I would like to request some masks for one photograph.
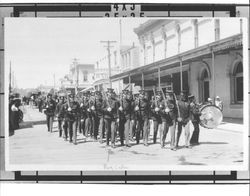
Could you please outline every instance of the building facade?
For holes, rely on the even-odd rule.
[[[65,77],[60,80],[61,82],[61,87],[68,89],[73,89],[82,90],[91,86],[95,79],[94,68],[95,65],[93,64],[83,64],[73,63],[70,67],[70,69],[69,74],[65,75]]]
[[[135,86],[139,86],[153,95],[152,88],[172,89],[178,95],[181,90],[187,90],[190,94],[194,94],[198,102],[206,102],[208,97],[214,99],[217,95],[221,98],[224,104],[224,108],[223,113],[225,117],[236,118],[243,118],[243,79],[242,34],[242,20],[238,18],[230,19],[201,19],[161,20],[150,20],[133,30],[138,36],[140,43],[139,52],[140,66],[118,75],[112,77],[112,81],[122,80],[124,84],[131,83]]]

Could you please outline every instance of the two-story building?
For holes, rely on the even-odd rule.
[[[89,87],[90,86],[91,86],[95,79],[94,68],[95,65],[93,64],[83,64],[73,63],[70,67],[70,69],[69,74],[65,75],[65,77],[60,80],[61,82],[61,87],[65,88],[69,90],[71,89],[72,90],[77,89],[78,91]]]
[[[149,20],[133,30],[137,35],[140,42],[140,53],[139,57],[140,66],[110,77],[113,82],[121,81],[125,84],[132,83],[131,87],[138,86],[153,94],[152,89],[155,88],[171,89],[178,95],[181,90],[186,90],[195,96],[199,102],[206,102],[208,97],[214,99],[217,95],[221,98],[224,104],[224,108],[223,112],[225,117],[243,118],[243,74],[242,19],[238,18],[228,19],[198,18],[200,19],[171,19]]]

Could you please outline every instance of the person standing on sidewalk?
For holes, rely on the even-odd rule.
[[[55,116],[56,103],[52,98],[52,94],[48,94],[47,96],[47,100],[45,104],[45,108],[44,113],[46,114],[46,118],[48,130],[48,132],[52,132],[53,126],[54,114]]]

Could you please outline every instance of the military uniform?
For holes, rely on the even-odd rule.
[[[56,103],[52,98],[52,95],[50,94],[49,93],[47,97],[48,99],[45,104],[45,109],[44,113],[46,114],[46,118],[48,130],[50,132],[52,132],[53,125],[54,115],[55,115]]]
[[[162,122],[161,129],[160,139],[161,147],[164,148],[165,144],[165,142],[168,131],[170,131],[170,145],[171,149],[175,149],[175,124],[177,113],[176,105],[173,96],[173,92],[171,91],[166,91],[166,99],[161,101],[160,106],[160,113]]]
[[[63,112],[63,108],[65,103],[64,102],[64,97],[62,96],[59,97],[59,102],[56,106],[56,108],[55,112],[57,116],[58,123],[59,137],[63,136],[62,135],[62,124],[64,116]]]
[[[190,133],[190,128],[189,130],[190,123],[189,125],[190,117],[190,107],[186,97],[185,92],[182,92],[180,98],[179,102],[178,100],[179,115],[177,119],[178,123],[178,128],[176,142],[176,147],[178,147],[178,145],[180,137],[182,130],[183,127],[185,131],[185,146],[188,147],[189,147]]]
[[[162,102],[161,92],[159,91],[158,90],[157,95],[152,101],[151,99],[151,118],[153,121],[154,132],[153,137],[153,143],[155,144],[157,139],[157,135],[158,129],[162,122],[160,112],[161,100]]]
[[[74,100],[74,95],[70,94],[72,95],[69,95],[70,99],[68,103],[64,106],[64,109],[66,113],[66,115],[68,126],[70,142],[74,142],[72,143],[76,144],[77,134],[77,122],[80,111],[80,107],[79,103]]]
[[[199,128],[200,116],[201,114],[199,110],[199,106],[195,101],[195,97],[192,95],[191,95],[187,98],[189,98],[190,104],[190,119],[193,125],[194,129],[194,130],[191,137],[190,142],[191,145],[195,145],[199,144],[199,134],[200,130]]]
[[[115,145],[115,135],[117,128],[118,114],[119,102],[114,98],[114,94],[113,89],[108,89],[108,97],[104,102],[103,107],[104,115],[104,119],[106,135],[106,145],[109,145],[109,141],[111,138],[111,144],[113,148]]]
[[[127,148],[128,147],[130,147],[129,140],[131,139],[132,135],[132,127],[129,127],[134,125],[132,124],[131,126],[132,112],[133,108],[132,107],[132,101],[129,97],[129,91],[127,90],[123,90],[123,96],[121,100],[120,101],[119,113],[120,117],[120,122],[119,120],[120,126],[123,126],[123,133],[120,134],[121,142],[122,140],[121,144],[123,145],[123,136],[125,136],[125,140]],[[121,123],[122,121],[122,125]]]
[[[90,103],[91,96],[89,93],[89,96],[88,94],[84,103],[84,107],[86,108],[86,112],[85,127],[85,135],[87,138],[88,134],[92,137],[93,135],[92,130],[93,130],[92,126],[93,128],[92,121],[92,113]]]
[[[140,138],[141,130],[143,130],[143,142],[145,146],[148,146],[149,128],[150,107],[150,103],[148,99],[145,97],[145,93],[142,89],[140,92],[140,96],[136,103],[135,104],[135,109],[138,113],[137,114],[138,126],[136,132],[136,140],[138,145],[139,143]]]

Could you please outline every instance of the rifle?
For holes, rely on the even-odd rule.
[[[178,115],[177,119],[180,118],[180,112],[178,103],[175,93],[173,93],[174,95],[176,105],[177,109]]]
[[[155,107],[157,107],[157,103],[156,98],[155,88],[153,88],[154,98]]]

